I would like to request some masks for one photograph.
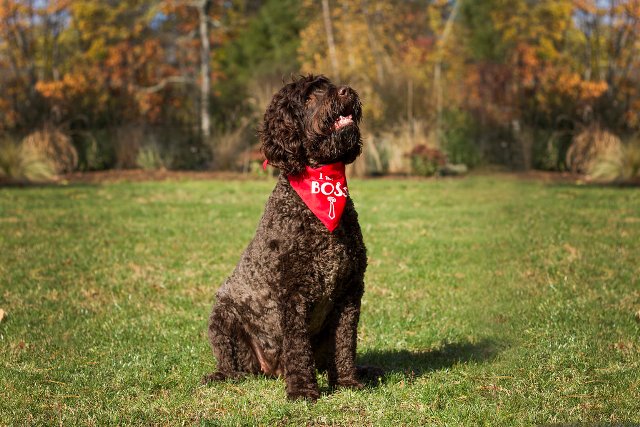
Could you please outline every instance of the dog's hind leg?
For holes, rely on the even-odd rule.
[[[213,352],[217,360],[217,367],[216,371],[204,377],[202,382],[221,381],[228,379],[240,378],[248,374],[256,374],[260,372],[260,365],[248,341],[240,320],[236,318],[231,309],[223,303],[218,302],[214,307],[209,319],[208,333]]]

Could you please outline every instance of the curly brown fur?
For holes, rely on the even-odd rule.
[[[217,371],[205,377],[204,382],[241,377],[246,374],[285,375],[287,397],[316,400],[319,395],[315,369],[327,371],[330,386],[362,388],[355,363],[358,319],[364,287],[363,279],[366,267],[366,251],[353,202],[349,198],[338,228],[331,232],[317,219],[291,186],[285,176],[301,172],[307,164],[313,166],[341,161],[345,163],[353,162],[360,153],[362,144],[358,127],[361,116],[361,106],[357,93],[347,86],[337,87],[324,77],[308,75],[285,85],[274,97],[264,116],[264,123],[259,132],[263,151],[269,163],[282,170],[277,183],[268,200],[254,238],[249,244],[232,274],[220,287],[209,321],[209,337],[217,363]],[[351,115],[354,122],[336,130],[334,124],[340,115]]]

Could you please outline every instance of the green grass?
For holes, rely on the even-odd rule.
[[[341,390],[328,392],[326,378],[320,378],[323,395],[316,404],[286,401],[283,381],[256,377],[239,382],[199,386],[200,377],[216,367],[204,331],[216,288],[231,271],[252,235],[273,181],[191,181],[0,189],[0,306],[7,314],[0,324],[0,424],[83,424],[326,425],[528,425],[546,423],[640,423],[640,325],[634,314],[640,310],[640,190],[551,185],[492,176],[452,180],[353,180],[350,186],[360,217],[369,257],[359,334],[358,360],[384,367],[388,373],[379,385],[360,391]]]

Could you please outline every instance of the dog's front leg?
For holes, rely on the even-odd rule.
[[[286,299],[283,309],[282,323],[283,341],[283,358],[287,397],[292,400],[302,398],[314,401],[318,399],[319,394],[316,376],[316,370],[308,331],[309,317],[309,306],[300,294]]]
[[[357,371],[355,363],[357,339],[357,327],[359,320],[362,291],[360,290],[349,295],[346,299],[343,304],[335,309],[333,323],[335,328],[333,338],[334,355],[333,360],[330,360],[328,366],[328,379],[331,387],[335,387],[362,388],[363,386],[358,380],[357,375]]]

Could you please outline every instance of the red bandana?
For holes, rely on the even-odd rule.
[[[312,168],[306,165],[306,170],[300,174],[293,176],[288,176],[288,180],[295,191],[314,214],[328,229],[331,233],[337,227],[345,207],[348,194],[344,163],[340,162],[322,166],[317,168]]]

